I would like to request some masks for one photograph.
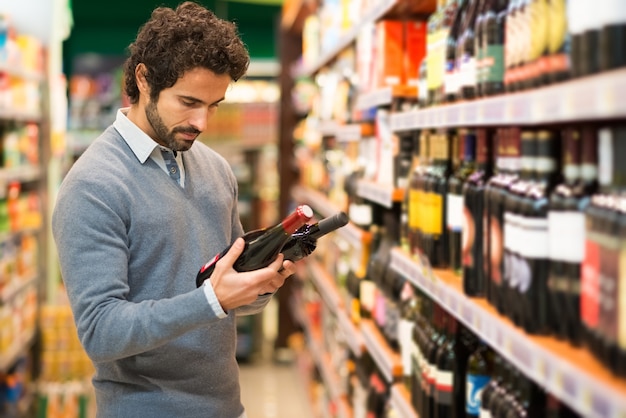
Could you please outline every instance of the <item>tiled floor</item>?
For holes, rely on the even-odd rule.
[[[240,364],[240,374],[242,397],[242,401],[245,407],[248,418],[313,418],[310,401],[307,395],[302,375],[300,376],[295,364],[277,364],[265,356],[253,362]]]
[[[240,376],[242,399],[248,418],[313,418],[312,407],[305,385],[305,379],[297,367],[298,362],[274,362],[273,340],[276,334],[276,305],[272,301],[262,314],[262,341],[259,348],[248,362],[240,362]]]

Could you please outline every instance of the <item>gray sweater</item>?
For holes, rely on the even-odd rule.
[[[99,418],[119,417],[126,418],[192,418],[207,417],[234,418],[242,415],[236,358],[236,329],[235,312],[229,312],[226,318],[219,319],[210,307],[203,290],[195,287],[195,277],[200,267],[242,234],[237,208],[237,183],[226,160],[198,141],[183,157],[187,176],[185,189],[180,187],[150,159],[141,164],[117,130],[111,126],[89,147],[73,166],[61,184],[52,220],[53,233],[57,247],[62,276],[68,293],[80,339],[95,366],[94,384]],[[271,298],[264,295],[252,305],[238,309],[237,314],[252,314],[260,311]]]

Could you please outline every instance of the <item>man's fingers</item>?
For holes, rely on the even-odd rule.
[[[231,246],[225,255],[220,259],[220,264],[231,268],[245,247],[245,243],[243,238],[237,238]]]

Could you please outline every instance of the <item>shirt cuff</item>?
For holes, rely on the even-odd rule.
[[[210,280],[205,280],[203,286],[204,293],[211,308],[213,312],[217,317],[221,319],[226,317],[227,313],[223,309],[215,294]]]

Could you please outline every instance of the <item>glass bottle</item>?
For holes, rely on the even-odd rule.
[[[482,396],[493,375],[494,359],[494,352],[488,345],[481,341],[476,349],[469,358],[467,363],[466,386],[465,418],[478,418],[480,415]]]
[[[532,184],[535,174],[537,155],[537,132],[529,129],[524,129],[521,133],[521,169],[519,177],[510,183],[507,188],[505,197],[504,232],[504,261],[503,280],[501,291],[503,313],[512,319],[516,325],[521,326],[525,312],[527,311],[525,303],[517,298],[517,290],[520,285],[528,282],[530,273],[528,263],[524,261],[525,253],[524,245],[526,241],[528,233],[525,216],[526,208],[529,203],[526,195]]]
[[[517,298],[524,308],[522,312],[523,328],[530,333],[544,333],[548,331],[547,304],[547,282],[549,273],[548,214],[549,198],[554,188],[560,180],[559,158],[560,138],[553,131],[541,130],[537,136],[537,158],[535,162],[534,181],[526,193],[527,203],[526,208],[522,213],[525,232],[523,236],[521,272],[527,272],[529,276],[520,275],[517,281]]]
[[[476,140],[476,132],[470,129],[465,130],[460,130],[457,139],[458,144],[457,159],[460,162],[456,168],[455,172],[451,175],[448,182],[447,207],[446,218],[449,237],[449,263],[451,270],[460,275],[463,267],[462,260],[462,252],[463,246],[462,237],[462,233],[464,222],[464,205],[463,186],[475,168]]]
[[[505,26],[509,0],[487,0],[486,9],[483,24],[483,57],[480,71],[483,87],[484,95],[489,96],[504,93],[505,50]]]
[[[552,83],[564,81],[570,78],[571,74],[571,59],[570,55],[571,49],[571,39],[569,27],[569,23],[567,19],[567,9],[569,6],[569,0],[551,0],[549,3],[549,22],[548,26],[549,40],[549,53],[547,69],[548,73],[548,81]]]
[[[477,73],[476,71],[475,26],[479,4],[478,0],[470,0],[464,22],[463,26],[463,30],[458,39],[459,48],[458,49],[461,55],[460,62],[460,98],[467,100],[475,99],[476,95]]]
[[[444,101],[448,103],[456,101],[459,97],[459,70],[456,59],[457,43],[460,34],[462,18],[464,16],[467,4],[467,0],[459,0],[452,3],[448,12],[452,19],[445,43],[445,61],[444,88]]]
[[[463,215],[464,219],[462,231],[462,262],[463,268],[462,272],[464,293],[469,296],[482,296],[486,294],[484,246],[485,242],[484,225],[483,221],[485,209],[485,193],[487,182],[491,176],[491,132],[485,128],[478,128],[476,132],[476,169],[467,179],[463,187]]]
[[[436,379],[434,400],[435,404],[434,414],[430,414],[435,418],[444,418],[453,416],[454,404],[453,391],[456,377],[454,373],[456,360],[456,350],[455,352],[457,323],[455,318],[443,312],[443,323],[445,339],[439,348],[436,357],[437,372]]]
[[[549,312],[554,332],[558,337],[567,339],[577,345],[581,342],[580,307],[580,285],[581,265],[584,257],[585,233],[585,217],[584,212],[590,202],[591,195],[597,191],[597,141],[596,130],[593,126],[585,125],[580,129],[568,128],[563,131],[563,153],[562,174],[565,181],[556,187],[551,197],[548,217],[549,223],[550,272],[548,283],[550,306]]]

